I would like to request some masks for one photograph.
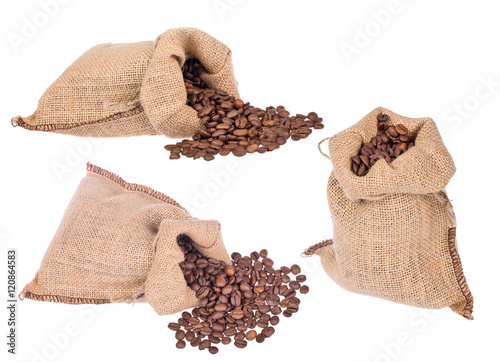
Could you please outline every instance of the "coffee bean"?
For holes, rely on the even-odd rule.
[[[301,274],[302,275],[298,275],[296,278],[296,281],[302,283],[306,281],[307,280],[306,276]]]
[[[387,114],[382,114],[382,113],[377,116],[377,120],[380,122],[387,122],[389,118]]]
[[[408,133],[408,129],[403,125],[401,124],[399,124],[395,127],[397,132],[400,135],[406,135]]]
[[[240,99],[235,99],[233,103],[236,109],[238,109],[243,108],[244,104],[244,102]]]
[[[178,331],[180,328],[181,327],[180,324],[176,323],[169,323],[168,326],[168,328],[174,331]]]
[[[296,264],[295,264],[291,266],[291,272],[295,275],[299,274],[301,271],[301,267]]]
[[[215,311],[226,311],[228,307],[227,306],[226,304],[220,303],[214,306]]]
[[[285,266],[282,266],[280,270],[285,274],[289,274],[291,272],[290,268],[289,268]]]
[[[222,288],[223,287],[227,284],[227,280],[223,277],[218,277],[215,281],[215,286]]]
[[[296,290],[300,289],[301,286],[299,282],[295,281],[291,281],[289,284],[292,289]]]
[[[185,332],[182,330],[177,330],[175,334],[175,338],[178,340],[184,339],[185,337]]]
[[[233,287],[230,285],[226,285],[228,286],[223,287],[221,291],[223,295],[228,295],[233,291]]]
[[[245,337],[246,337],[247,340],[250,341],[255,339],[257,335],[257,332],[255,330],[251,330],[247,332]]]
[[[275,332],[275,329],[272,327],[267,327],[263,329],[262,332],[266,338],[270,338]]]
[[[270,319],[270,323],[274,326],[278,324],[280,320],[278,316],[274,315],[276,316],[271,317]]]
[[[300,292],[302,294],[307,294],[309,291],[309,287],[305,285],[303,285],[302,287],[301,285]]]
[[[234,343],[235,346],[239,348],[245,348],[247,345],[247,341],[243,340],[236,340]]]
[[[392,125],[388,127],[387,131],[386,131],[389,136],[394,137],[398,137],[399,135],[399,133],[397,131],[395,126]]]
[[[272,267],[274,263],[273,260],[269,259],[270,258],[265,257],[262,262],[265,266]]]
[[[232,340],[231,339],[230,337],[224,337],[221,339],[221,343],[225,345],[226,345],[230,344]]]
[[[239,146],[232,150],[232,153],[237,157],[241,157],[245,155],[246,153],[246,148],[243,146]]]
[[[244,314],[242,310],[235,310],[231,313],[231,317],[235,319],[242,319],[244,316]]]
[[[211,354],[217,354],[219,351],[220,350],[216,347],[214,346],[210,346],[212,347],[208,347],[210,348],[208,349]]]
[[[262,294],[260,293],[264,292],[264,286],[259,284],[260,285],[256,285],[253,289],[254,293],[258,294]]]
[[[199,346],[201,342],[201,338],[199,337],[195,337],[190,343],[192,347],[197,347]]]
[[[225,273],[229,276],[233,276],[235,273],[235,269],[231,266],[226,266],[224,270]]]
[[[183,340],[178,340],[176,344],[176,346],[178,349],[182,349],[186,347],[186,342]]]
[[[258,334],[256,337],[257,344],[258,343],[263,343],[265,340],[265,336],[262,334]]]
[[[173,145],[166,145],[165,149],[170,152],[170,159],[179,159],[181,155],[197,159],[202,158],[208,161],[214,159],[217,154],[224,156],[228,154],[237,147],[225,148],[229,141],[240,141],[239,145],[245,147],[245,153],[240,149],[232,153],[239,158],[247,153],[263,153],[272,151],[285,144],[288,138],[299,140],[308,136],[315,129],[324,129],[321,118],[315,113],[311,112],[306,116],[297,114],[293,117],[283,106],[275,107],[268,107],[264,110],[252,106],[223,92],[210,89],[200,78],[201,63],[193,58],[186,61],[183,67],[184,82],[187,94],[186,103],[197,111],[202,123],[206,129],[201,129],[191,140],[184,140]],[[259,147],[261,140],[268,143]]]
[[[199,349],[202,350],[206,349],[211,347],[211,342],[207,339],[206,339],[202,341],[201,342],[199,346]]]

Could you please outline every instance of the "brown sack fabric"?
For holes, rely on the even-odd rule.
[[[210,88],[227,92],[232,96],[238,97],[237,84],[233,72],[231,51],[228,47],[206,33],[194,28],[170,29],[158,37],[155,42],[151,41],[123,44],[101,44],[90,49],[79,58],[49,87],[40,99],[36,112],[28,117],[14,117],[11,124],[31,130],[45,131],[89,137],[113,137],[162,134],[172,138],[190,138],[200,130],[201,123],[196,110],[186,104],[187,97],[181,69],[185,61],[191,58],[198,58],[202,63],[206,71],[201,77]]]
[[[117,302],[148,302],[159,315],[170,314],[199,305],[195,293],[186,283],[179,264],[185,258],[177,243],[177,237],[182,234],[190,237],[198,250],[206,256],[232,264],[222,240],[220,225],[215,219],[207,221],[195,219],[182,207],[168,196],[141,185],[127,183],[117,175],[88,163],[86,177],[82,180],[67,209],[35,277],[20,293],[21,298],[72,304],[99,304]]]
[[[333,168],[328,184],[327,193],[334,229],[334,238],[310,247],[305,255],[319,254],[324,269],[336,283],[350,291],[423,308],[449,308],[468,319],[472,319],[473,298],[466,282],[456,246],[456,224],[452,206],[444,189],[455,172],[454,163],[444,144],[433,120],[429,118],[409,118],[398,115],[384,108],[377,108],[352,127],[332,137],[329,142],[329,150]],[[415,146],[388,164],[385,160],[378,160],[365,176],[360,177],[351,172],[351,157],[357,154],[361,146],[377,134],[377,117],[380,113],[389,115],[389,125],[401,124],[408,128],[410,137],[416,137]]]

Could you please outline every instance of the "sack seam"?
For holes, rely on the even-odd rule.
[[[145,193],[159,200],[173,205],[187,212],[186,209],[173,199],[167,195],[153,189],[149,187],[139,184],[129,183],[124,180],[118,175],[106,170],[99,167],[88,162],[87,165],[87,171],[103,176],[109,179],[122,187],[127,190],[132,191],[137,191]]]
[[[332,245],[333,243],[333,239],[328,239],[321,242],[315,244],[306,249],[302,254],[304,256],[311,256],[318,250],[329,245]]]
[[[472,294],[468,286],[463,270],[462,264],[458,252],[456,245],[456,227],[448,229],[448,244],[453,267],[458,285],[463,296],[465,298],[466,304],[461,311],[457,312],[461,315],[467,319],[473,320],[472,311],[473,313],[473,305],[474,303]]]
[[[35,294],[29,291],[21,293],[19,297],[23,299],[26,298],[39,301],[44,301],[60,303],[71,304],[110,304],[110,299],[88,298],[80,298],[64,296],[54,295],[43,295]]]
[[[20,126],[23,128],[30,130],[42,131],[46,131],[67,130],[83,126],[91,125],[99,123],[104,123],[119,120],[128,117],[136,115],[142,113],[144,110],[141,104],[140,104],[128,110],[123,112],[119,112],[106,117],[101,119],[91,121],[72,123],[50,124],[31,125],[25,122],[23,118],[19,116],[11,118],[11,124],[15,127]]]

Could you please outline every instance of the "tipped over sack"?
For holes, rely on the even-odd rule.
[[[185,61],[191,58],[198,58],[206,71],[200,77],[210,88],[226,92],[238,98],[237,83],[234,77],[231,52],[228,47],[206,33],[194,28],[180,28],[169,30],[162,34],[154,41],[120,44],[101,44],[90,49],[74,62],[46,91],[41,98],[34,114],[28,117],[17,116],[12,119],[12,124],[31,130],[36,130],[90,137],[114,137],[162,134],[171,138],[190,138],[200,130],[201,123],[196,110],[186,104],[187,96],[181,69]]]
[[[472,319],[473,299],[465,279],[456,245],[456,222],[452,207],[444,189],[455,172],[454,163],[442,140],[435,123],[429,118],[414,119],[400,116],[384,108],[377,108],[352,127],[332,137],[329,141],[329,150],[333,168],[327,187],[327,195],[334,228],[334,239],[317,244],[305,251],[306,255],[319,254],[324,269],[337,284],[350,291],[423,308],[449,308],[468,319]],[[376,161],[365,176],[356,176],[351,169],[351,157],[357,155],[362,143],[367,143],[377,134],[378,114],[388,114],[388,126],[401,124],[407,128],[409,136],[415,139],[415,146],[388,164],[384,159]]]
[[[101,304],[117,302],[148,302],[159,315],[170,314],[199,305],[195,293],[186,283],[179,264],[185,259],[177,243],[178,235],[187,235],[199,251],[206,256],[232,264],[222,240],[220,226],[216,220],[205,221],[194,218],[182,207],[170,197],[141,185],[127,183],[117,175],[88,163],[87,175],[80,183],[65,213],[58,229],[43,259],[39,270],[34,278],[20,293],[20,298],[75,304]]]

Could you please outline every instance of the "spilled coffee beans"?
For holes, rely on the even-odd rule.
[[[195,135],[192,140],[186,139],[175,144],[166,145],[165,149],[170,152],[170,159],[179,159],[181,155],[195,159],[202,158],[207,161],[213,160],[217,154],[224,156],[231,153],[238,157],[254,152],[263,153],[273,151],[286,143],[289,138],[295,141],[305,138],[315,129],[323,129],[322,119],[315,112],[310,112],[307,116],[299,114],[293,116],[282,106],[260,109],[233,97],[222,91],[210,90],[199,76],[203,68],[200,62],[196,59],[189,59],[183,67],[183,73],[187,95],[187,103],[197,111],[205,128]]]
[[[232,254],[232,265],[227,265],[221,261],[205,257],[196,250],[187,236],[181,235],[178,239],[178,243],[186,259],[179,264],[187,283],[195,292],[201,304],[190,312],[185,311],[177,322],[170,323],[167,327],[175,332],[176,344],[177,348],[184,348],[186,341],[202,350],[206,349],[213,354],[218,352],[217,344],[233,344],[239,348],[245,348],[250,341],[261,343],[275,334],[275,327],[280,321],[279,315],[283,313],[284,317],[290,317],[299,310],[300,299],[296,297],[298,290],[305,295],[310,289],[304,284],[307,276],[300,274],[300,266],[273,268],[274,262],[267,255],[267,251],[252,252],[250,256],[243,256],[237,252]],[[298,276],[291,281],[290,273]]]
[[[378,126],[378,135],[372,138],[369,143],[363,143],[358,155],[352,157],[352,170],[356,175],[361,176],[365,175],[369,170],[378,160],[382,159],[389,163],[402,154],[414,146],[414,139],[408,135],[408,130],[402,124],[388,126],[387,122],[389,118],[387,114],[380,114],[377,116]]]

